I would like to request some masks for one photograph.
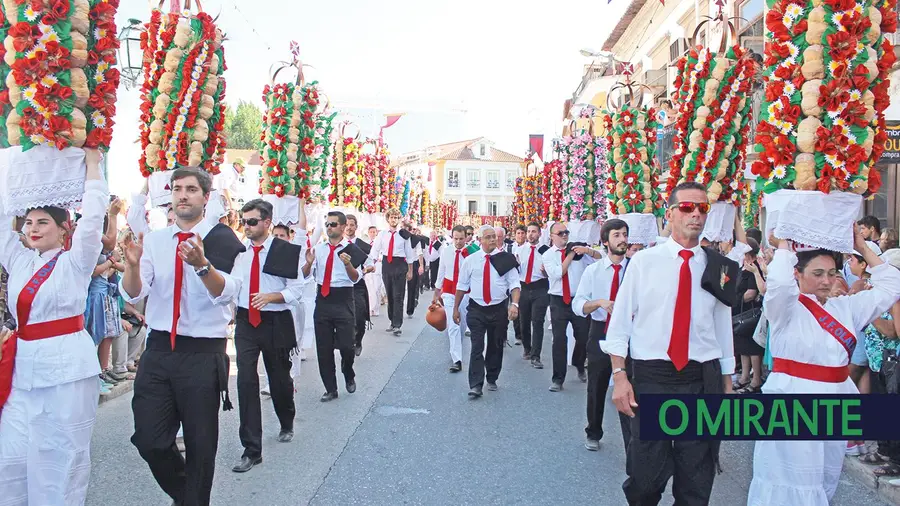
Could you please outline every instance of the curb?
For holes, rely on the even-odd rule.
[[[900,486],[891,485],[889,481],[897,477],[878,477],[873,474],[873,470],[878,466],[868,464],[861,462],[854,456],[845,457],[844,468],[848,475],[859,481],[870,488],[875,490],[881,498],[892,504],[900,506]]]
[[[109,393],[99,395],[99,405],[133,391],[133,387],[134,381],[130,380],[126,380],[112,386]]]

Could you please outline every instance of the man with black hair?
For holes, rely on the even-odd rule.
[[[448,311],[453,307],[461,266],[468,254],[465,244],[466,236],[465,228],[459,224],[451,230],[452,243],[440,249],[441,256],[438,273],[438,277],[432,302],[440,304]],[[451,360],[450,372],[454,373],[462,371],[462,337],[466,331],[466,309],[468,305],[468,295],[464,295],[460,307],[461,317],[458,323],[448,317],[447,330],[450,344],[449,349]]]
[[[314,274],[318,288],[314,313],[316,348],[321,378],[326,390],[320,400],[324,403],[338,398],[334,352],[339,349],[341,356],[341,369],[344,376],[347,393],[356,392],[355,374],[353,367],[355,352],[355,312],[354,283],[362,277],[361,267],[366,257],[365,253],[344,238],[347,220],[343,212],[329,211],[325,223],[328,240],[306,251],[306,262],[302,269],[304,277]]]
[[[355,318],[356,323],[355,334],[355,355],[360,357],[362,350],[362,341],[370,321],[369,294],[367,285],[365,279],[365,275],[375,271],[374,262],[369,256],[371,252],[371,246],[360,238],[356,237],[358,222],[356,216],[350,214],[346,215],[347,223],[345,231],[345,237],[348,242],[353,244],[366,254],[367,257],[363,265],[363,276],[354,282]]]
[[[863,236],[866,241],[878,242],[881,236],[881,227],[880,220],[876,217],[872,215],[868,215],[860,219],[857,223]]]
[[[527,242],[518,248],[515,253],[519,264],[521,284],[520,311],[517,323],[521,329],[521,339],[523,347],[523,358],[530,361],[532,366],[536,369],[543,369],[541,357],[544,334],[544,325],[549,302],[548,290],[549,283],[543,268],[543,255],[550,247],[540,244],[541,230],[539,223],[532,222],[528,225],[526,234]]]
[[[404,228],[410,238],[410,243],[414,252],[415,262],[412,266],[412,277],[408,278],[407,287],[407,291],[406,308],[407,318],[412,319],[416,308],[418,304],[418,300],[421,293],[420,285],[421,279],[424,274],[424,264],[423,237],[418,234],[416,229],[411,224],[407,223]]]
[[[586,440],[585,447],[591,451],[598,451],[604,432],[602,426],[607,391],[612,370],[610,357],[600,349],[600,342],[605,340],[609,317],[613,310],[616,298],[623,279],[628,262],[625,257],[628,247],[628,225],[624,220],[612,219],[605,222],[601,229],[600,238],[607,251],[607,256],[591,265],[585,270],[572,304],[573,312],[578,316],[590,316],[590,329],[586,350],[588,359],[587,412]],[[621,414],[622,422],[623,436],[626,449],[630,438],[629,419]]]
[[[600,341],[600,349],[611,357],[614,382],[613,400],[619,412],[631,417],[631,439],[627,448],[626,465],[627,478],[623,487],[628,504],[658,504],[669,480],[674,476],[673,493],[677,504],[708,504],[718,464],[719,441],[654,441],[641,439],[639,399],[641,394],[720,394],[731,392],[731,375],[734,371],[734,354],[730,305],[735,301],[739,266],[711,248],[701,247],[700,240],[710,208],[705,185],[688,181],[676,186],[670,194],[666,215],[672,230],[671,238],[661,245],[639,252],[631,259],[617,295],[605,341]],[[625,360],[631,356],[634,385],[627,377]]]
[[[228,327],[233,315],[229,306],[237,295],[238,283],[230,276],[236,257],[246,249],[225,224],[212,225],[203,219],[203,212],[209,198],[212,182],[208,173],[197,168],[178,168],[170,177],[176,224],[133,240],[128,237],[123,245],[126,267],[120,286],[123,297],[133,305],[147,296],[146,321],[150,329],[146,348],[135,380],[132,404],[135,429],[132,442],[148,465],[161,488],[178,504],[209,505],[218,441],[218,411],[232,409],[228,393],[228,356],[226,352]],[[187,461],[178,451],[174,443],[180,422],[183,426]]]
[[[428,271],[426,275],[427,283],[427,287],[431,289],[437,289],[439,268],[441,255],[441,249],[444,245],[440,236],[435,232],[433,232],[425,255],[425,260],[428,267]]]
[[[234,343],[237,355],[240,437],[244,450],[241,460],[232,470],[239,473],[246,472],[262,462],[262,427],[258,365],[259,357],[262,353],[269,384],[269,390],[280,425],[279,442],[290,442],[293,437],[293,425],[295,413],[293,380],[290,375],[291,367],[290,351],[297,347],[296,333],[291,309],[303,296],[304,279],[299,275],[301,263],[301,247],[270,235],[273,205],[261,199],[255,199],[246,203],[241,210],[243,230],[246,237],[248,250],[237,257],[232,274],[239,287],[235,320],[235,334]]]

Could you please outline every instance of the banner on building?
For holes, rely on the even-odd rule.
[[[885,148],[879,162],[884,163],[900,163],[900,121],[892,120],[888,120],[886,123],[886,129],[887,139],[885,143]]]

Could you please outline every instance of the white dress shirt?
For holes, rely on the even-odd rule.
[[[129,294],[123,286],[124,276],[120,284],[120,290],[124,299],[132,305],[147,296],[146,321],[151,330],[169,333],[172,326],[175,279],[175,266],[178,241],[177,234],[182,231],[176,224],[156,231],[144,237],[144,249],[140,264],[142,288],[139,294]],[[184,262],[180,314],[176,334],[197,338],[223,338],[228,336],[228,326],[232,318],[231,304],[236,298],[239,286],[229,273],[218,271],[225,279],[225,286],[219,298],[212,296],[192,266]],[[190,232],[196,235],[193,240],[204,238],[212,228],[207,220],[201,220]]]
[[[491,299],[490,303],[485,303],[483,289],[485,254],[484,250],[480,250],[466,257],[460,268],[460,275],[456,290],[468,291],[471,300],[482,306],[492,306],[500,304],[506,300],[508,291],[520,288],[518,269],[513,268],[501,277],[492,264],[490,268],[490,289]],[[491,256],[501,252],[496,249],[491,254]]]
[[[36,293],[28,320],[28,325],[83,315],[92,273],[102,249],[103,224],[109,201],[109,193],[105,181],[87,180],[82,203],[82,216],[75,230],[70,249],[61,254],[53,271]],[[13,388],[25,390],[55,386],[95,376],[101,372],[93,340],[85,329],[75,333],[32,341],[18,340],[12,383]],[[14,217],[6,215],[0,219],[6,226],[0,226],[0,263],[9,274],[8,282],[9,312],[17,319],[16,307],[19,294],[35,273],[57,254],[61,249],[50,250],[41,255],[21,244],[18,233],[10,225]]]
[[[404,239],[400,236],[399,231],[383,230],[378,235],[374,241],[371,256],[377,259],[381,259],[388,254],[391,236],[394,233],[394,237],[393,258],[405,258],[407,263],[411,264],[418,261],[418,254],[412,246],[410,239]]]
[[[632,258],[617,296],[614,312],[607,330],[607,340],[601,343],[601,349],[608,354],[623,357],[628,355],[630,344],[631,358],[638,360],[671,360],[667,352],[670,341],[682,259],[679,254],[683,247],[673,239],[664,244],[638,252]],[[719,359],[723,375],[734,373],[734,356],[731,308],[720,302],[711,294],[700,287],[701,278],[707,263],[706,252],[698,246],[691,249],[694,254],[689,261],[692,282],[691,291],[691,308],[688,359],[701,362]]]
[[[591,265],[585,270],[572,303],[573,312],[578,316],[585,317],[584,306],[588,302],[600,299],[610,300],[611,292],[615,269],[612,260],[607,256]],[[608,313],[602,307],[597,309],[590,314],[591,318],[596,321],[606,321]],[[628,259],[623,259],[619,272],[619,290],[621,290]]]
[[[802,363],[832,367],[843,367],[849,364],[850,357],[843,345],[834,337],[824,331],[812,313],[799,302],[800,292],[794,276],[794,268],[797,262],[797,255],[790,251],[778,249],[768,267],[767,290],[764,300],[764,314],[770,324],[769,349],[773,357],[787,359]],[[864,346],[864,334],[857,330],[864,328],[885,311],[900,297],[900,272],[887,263],[870,268],[872,288],[853,295],[828,298],[823,308],[857,337],[857,346]],[[853,381],[850,377],[841,384],[825,383],[772,372],[764,386],[765,393],[858,393]],[[810,296],[814,304],[820,305],[814,296]]]
[[[454,272],[454,267],[456,263],[457,252],[459,252],[459,271],[461,271],[465,259],[462,254],[466,247],[457,250],[452,243],[443,246],[440,250],[440,258],[438,270],[437,280],[442,290],[444,280],[454,281],[454,274],[458,283],[459,277],[459,272]]]
[[[340,258],[340,251],[350,243],[345,237],[334,250],[334,257],[330,284],[330,288],[354,287],[354,283],[350,278],[343,262]],[[313,275],[318,285],[323,285],[328,258],[331,254],[330,242],[323,242],[318,244],[314,247],[315,255],[315,260],[311,269],[311,275]],[[363,278],[361,267],[356,269],[359,274],[359,278]]]
[[[519,265],[521,283],[525,284],[528,277],[527,273],[529,261],[533,252],[534,257],[530,281],[531,283],[546,278],[541,269],[543,265],[543,256],[538,250],[543,246],[539,243],[535,245],[526,243],[521,246],[515,247],[513,253],[517,258]]]
[[[543,255],[543,265],[548,277],[550,281],[549,295],[563,296],[562,269],[562,251],[555,246],[551,246]],[[587,267],[595,262],[595,259],[589,255],[583,255],[580,260],[573,260],[570,264],[567,271],[569,282],[570,296],[574,297],[584,272]]]
[[[427,263],[431,263],[437,261],[441,257],[441,253],[445,247],[447,247],[446,243],[442,244],[441,249],[436,249],[433,247],[434,241],[430,242],[425,254],[425,259]]]
[[[263,244],[259,254],[259,293],[282,293],[285,303],[269,303],[261,311],[280,311],[289,310],[302,296],[304,284],[304,279],[300,270],[305,261],[303,256],[298,257],[298,279],[289,279],[271,275],[263,272],[268,253],[271,249],[274,237],[270,235]],[[238,296],[237,301],[238,308],[250,309],[250,289],[251,271],[254,255],[253,244],[248,240],[244,243],[248,250],[238,255],[231,273],[237,285]]]

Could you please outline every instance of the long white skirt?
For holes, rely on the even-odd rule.
[[[38,388],[27,391],[14,388],[0,414],[0,502],[0,506],[57,505],[71,506],[84,504],[87,492],[91,469],[90,450],[92,431],[99,399],[100,381],[96,376],[52,387]]]

